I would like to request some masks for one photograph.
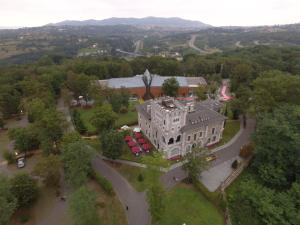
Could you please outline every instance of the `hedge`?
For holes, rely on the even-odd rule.
[[[99,173],[95,172],[94,177],[95,181],[101,186],[106,193],[112,196],[115,195],[114,189],[113,188],[111,182],[101,175]]]

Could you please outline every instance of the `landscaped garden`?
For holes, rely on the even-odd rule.
[[[130,102],[128,109],[129,110],[125,113],[118,113],[118,118],[115,124],[115,127],[118,128],[122,127],[124,125],[133,125],[137,124],[138,120],[137,112],[135,108],[137,104],[140,104],[137,102]],[[78,108],[78,113],[79,111],[82,120],[88,131],[88,133],[93,134],[97,133],[96,132],[96,129],[91,122],[91,119],[95,111],[95,108],[83,109],[85,108]]]

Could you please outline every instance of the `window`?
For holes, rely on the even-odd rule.
[[[191,138],[189,135],[187,139],[189,142]]]
[[[200,132],[199,135],[200,139],[203,135],[203,132]]]
[[[164,119],[164,124],[165,126],[166,122]]]
[[[212,142],[213,140],[213,142],[216,141],[216,136],[213,136]]]
[[[176,141],[176,142],[180,142],[181,138],[181,135],[178,135]]]
[[[174,142],[174,138],[170,138],[168,144],[169,145],[173,144]]]
[[[212,134],[215,134],[215,128],[212,128]]]
[[[194,134],[194,142],[197,138],[197,134]]]

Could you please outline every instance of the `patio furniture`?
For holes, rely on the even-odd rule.
[[[140,149],[140,148],[136,146],[131,148],[131,152],[137,156],[139,155],[141,150]]]
[[[142,149],[146,152],[150,152],[150,145],[147,143],[142,145]]]
[[[142,134],[138,132],[135,132],[134,135],[136,139],[138,139],[142,137]]]

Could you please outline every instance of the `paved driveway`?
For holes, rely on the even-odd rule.
[[[112,184],[114,189],[118,196],[123,206],[126,213],[127,218],[130,225],[146,225],[150,224],[150,215],[148,209],[148,204],[147,204],[145,192],[138,192],[129,184],[127,180],[120,175],[117,171],[108,165],[98,156],[93,159],[92,164],[94,169],[109,180]],[[126,206],[128,206],[128,210],[126,210]]]
[[[234,158],[238,157],[239,153],[241,147],[246,144],[250,142],[251,135],[254,131],[255,127],[255,119],[247,119],[247,127],[243,129],[238,137],[233,141],[225,145],[216,152],[214,154],[218,157],[212,164],[209,170],[203,172],[205,177],[205,184],[212,184],[208,186],[212,191],[217,183],[223,180],[220,178],[226,179],[228,172],[228,164]],[[164,184],[166,188],[170,188],[176,185],[177,182],[172,178],[176,177],[179,180],[183,180],[188,175],[183,171],[182,166],[175,168],[164,174],[161,178],[162,183]],[[216,170],[216,168],[219,172],[223,170],[222,177],[219,173],[219,176],[213,176],[212,171]],[[210,174],[210,176],[206,176],[206,174]]]

